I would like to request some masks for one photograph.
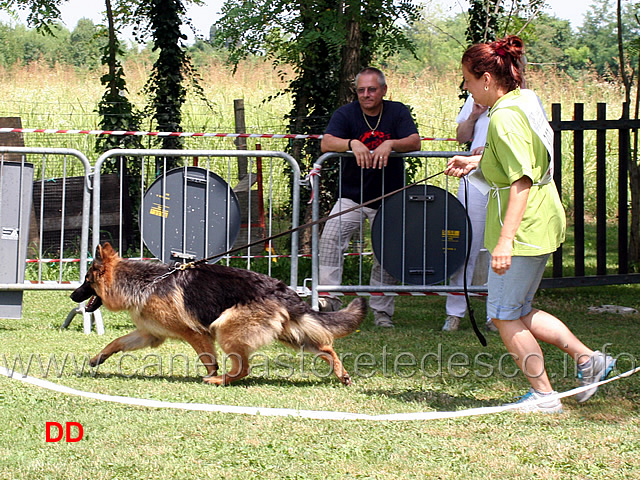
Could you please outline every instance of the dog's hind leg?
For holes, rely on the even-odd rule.
[[[226,353],[225,356],[231,359],[232,364],[229,372],[221,375],[205,377],[204,382],[217,385],[228,385],[232,382],[248,376],[249,372],[249,361],[248,356],[235,352],[230,353]]]
[[[248,352],[241,348],[235,348],[232,350],[225,350],[225,358],[231,358],[231,365],[229,372],[221,375],[203,378],[206,383],[218,385],[227,385],[234,381],[241,379],[249,375],[250,368],[249,367],[249,357]]]
[[[194,349],[198,355],[198,358],[203,364],[207,370],[207,377],[215,376],[217,374],[218,366],[215,348],[214,345],[214,339],[209,335],[193,332],[182,335],[182,336]]]
[[[101,364],[113,354],[123,351],[129,351],[141,349],[147,347],[156,347],[163,343],[165,339],[164,337],[158,337],[142,331],[140,330],[136,330],[128,334],[118,338],[110,343],[97,355],[91,359],[89,363],[93,367]]]
[[[346,370],[337,354],[331,345],[318,345],[311,349],[316,351],[322,359],[326,361],[333,370],[334,373],[344,385],[348,386],[352,384],[352,381],[350,376]]]

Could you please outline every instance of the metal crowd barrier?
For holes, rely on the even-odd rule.
[[[146,235],[154,236],[144,218],[132,222],[126,219],[132,213],[127,210],[133,204],[135,214],[159,221],[153,223],[158,239],[147,243],[155,243],[160,253],[155,256],[166,263],[195,260],[208,257],[220,252],[210,250],[211,239],[207,236],[217,234],[209,228],[203,228],[202,238],[191,242],[187,231],[196,235],[188,224],[191,216],[202,214],[202,223],[210,225],[223,216],[227,222],[222,225],[227,231],[231,229],[228,223],[233,220],[233,215],[211,210],[215,206],[208,195],[225,183],[228,190],[219,199],[228,204],[232,196],[239,204],[241,219],[240,231],[234,243],[228,234],[219,250],[226,251],[298,226],[300,197],[300,168],[292,156],[282,152],[255,150],[155,150],[124,149],[107,151],[97,160],[94,173],[92,232],[92,248],[108,239],[123,251],[134,250],[139,258],[144,258]],[[251,270],[257,257],[263,258],[267,275],[271,273],[272,261],[280,256],[274,243],[268,242],[261,247],[255,247],[239,255],[225,255],[222,260],[228,264],[233,260],[242,259],[242,267]],[[168,227],[174,208],[182,208],[177,220],[185,238],[177,240],[183,244],[181,250],[165,253],[166,236],[171,234]],[[290,235],[288,250],[291,263],[290,286],[295,289],[298,284],[298,232]],[[107,167],[116,175],[117,183],[103,196]],[[111,216],[105,216],[106,197],[117,201]],[[291,204],[291,218],[284,221],[281,208],[285,204]],[[285,165],[289,168],[294,181],[285,186]],[[139,183],[139,187],[131,189],[125,182],[128,177]],[[183,165],[174,169],[167,167],[178,157]],[[239,173],[239,158],[245,161],[246,173]],[[171,191],[177,177],[185,183]],[[105,219],[111,219],[113,229],[106,229]],[[155,185],[155,195],[144,194]],[[131,198],[125,198],[130,191],[138,192]],[[198,194],[201,190],[202,199],[188,198]],[[176,199],[176,190],[186,198]],[[139,169],[131,176],[134,165]],[[197,208],[189,203],[199,203]]]
[[[0,316],[18,319],[21,315],[22,293],[28,290],[71,290],[77,287],[87,272],[87,247],[89,238],[91,166],[85,155],[77,150],[56,148],[0,147],[0,226],[2,230],[0,245],[4,259],[11,258],[16,263],[4,262],[0,276]],[[79,309],[74,309],[69,315],[83,314],[85,331],[91,331],[92,316]],[[96,323],[97,328],[101,330],[101,323]]]
[[[233,189],[233,196],[240,212],[238,236],[234,244],[223,244],[223,250],[272,235],[298,226],[301,178],[298,163],[287,153],[258,150],[249,151],[161,150],[113,150],[101,155],[93,168],[83,153],[74,150],[19,147],[0,147],[0,228],[0,251],[15,259],[8,276],[4,270],[0,270],[0,315],[6,318],[21,317],[22,293],[26,290],[73,290],[83,281],[91,256],[99,242],[110,241],[122,255],[132,258],[158,258],[169,263],[172,259],[152,255],[144,244],[140,212],[145,210],[145,191],[156,182],[163,187],[170,175],[168,166],[174,158],[186,173],[187,180],[193,180],[193,173],[213,172]],[[242,251],[240,255],[225,255],[222,260],[251,270],[261,258],[267,274],[271,274],[273,262],[282,257],[290,258],[290,285],[298,290],[298,232],[286,238],[281,250],[276,244],[269,242]],[[72,310],[62,325],[67,327],[77,313],[83,315],[85,333],[89,333],[94,325],[98,333],[103,333],[104,329],[99,311],[89,315],[81,305]],[[162,220],[163,227],[159,235],[162,244],[167,233],[164,225],[165,199],[160,199],[154,211]],[[180,213],[185,225],[195,212],[185,210]],[[197,184],[207,187],[211,173],[205,173]],[[237,163],[240,157],[245,161],[243,178],[238,178],[240,168]],[[189,260],[190,251],[178,251],[180,260]],[[203,256],[211,253],[204,247]],[[131,188],[132,178],[138,183]],[[15,189],[10,192],[8,183]]]
[[[7,201],[3,196],[0,213],[2,239],[16,249],[15,279],[11,281],[0,275],[0,294],[33,290],[72,290],[84,279],[91,254],[99,243],[110,241],[121,254],[130,258],[155,258],[169,262],[203,258],[220,252],[211,250],[206,227],[202,247],[195,248],[187,242],[189,222],[202,213],[189,202],[194,190],[204,199],[204,224],[210,224],[216,215],[230,223],[229,211],[211,214],[210,191],[219,194],[219,185],[225,185],[222,195],[228,207],[231,197],[241,213],[238,237],[232,239],[229,233],[220,248],[224,251],[297,227],[300,216],[300,186],[304,184],[298,164],[290,155],[282,152],[255,150],[111,150],[100,156],[93,168],[85,156],[76,150],[17,147],[0,147],[0,173],[19,165],[21,182],[17,182],[21,195],[15,194],[19,219],[15,225],[5,225]],[[290,257],[289,285],[303,295],[311,295],[312,305],[317,308],[319,293],[359,294],[373,290],[363,278],[361,262],[358,285],[319,285],[318,253],[320,226],[314,224],[311,235],[311,289],[299,285],[299,232],[283,237],[286,245],[269,242],[236,255],[225,254],[220,261],[249,269],[261,269],[270,275],[274,259]],[[461,152],[410,152],[392,157],[419,159],[419,171],[414,177],[425,178],[443,170],[446,163],[435,159],[446,159]],[[376,287],[374,293],[379,295],[460,291],[459,287],[448,286],[446,280],[437,284],[404,284],[404,269],[399,284]],[[165,255],[171,207],[182,227],[183,247]],[[83,314],[85,332],[89,333],[94,324],[99,334],[104,331],[100,313],[87,314],[82,305],[70,313],[62,326],[67,326],[75,315]],[[449,228],[443,227],[445,280],[454,272],[447,271]],[[326,153],[315,162],[322,168],[327,162],[351,155],[346,153]],[[312,220],[318,221],[320,212],[320,194],[314,194],[312,204]],[[157,255],[147,247],[145,237],[150,232],[160,251]],[[183,185],[177,194],[169,189],[175,172]],[[459,180],[441,177],[436,180],[446,190]],[[314,192],[320,192],[319,176],[310,176]],[[468,287],[471,292],[485,292],[485,286]],[[24,172],[33,167],[33,181],[24,177]],[[3,173],[0,188],[5,189],[8,176]],[[152,228],[145,222],[145,215],[155,222]],[[183,203],[169,203],[180,196]],[[232,226],[224,224],[222,228],[229,232]],[[7,155],[13,155],[12,162],[7,161]],[[24,221],[30,217],[29,227]],[[175,170],[169,167],[179,163]]]
[[[461,286],[448,286],[448,278],[455,272],[447,270],[449,250],[446,243],[449,236],[449,230],[445,223],[443,231],[445,246],[443,254],[443,262],[444,270],[441,275],[445,280],[436,284],[430,284],[426,278],[424,284],[406,284],[402,281],[408,273],[402,263],[398,284],[375,286],[368,285],[369,279],[363,279],[361,260],[359,264],[359,285],[325,285],[319,284],[319,254],[320,226],[315,224],[312,228],[312,271],[311,296],[312,305],[317,309],[319,296],[323,296],[332,293],[340,295],[401,295],[448,294],[452,292],[461,292]],[[433,163],[429,161],[424,161],[419,175],[420,179],[435,176],[432,180],[424,184],[440,183],[445,191],[449,192],[450,187],[458,186],[458,179],[440,178],[436,178],[446,165],[446,162]],[[465,154],[465,152],[448,152],[420,151],[400,154],[393,153],[391,158],[418,158],[426,160],[437,159],[447,159],[455,155]],[[341,163],[341,158],[353,156],[352,153],[340,153],[330,152],[319,157],[316,164],[322,167],[329,161],[336,160]],[[313,199],[313,221],[317,221],[320,217],[320,195],[316,194]],[[481,293],[486,292],[486,286],[468,286],[468,291],[472,293]],[[320,175],[312,178],[314,192],[320,192]],[[388,215],[394,215],[403,216],[401,223],[404,227],[410,219],[404,218],[405,212],[389,212]],[[393,233],[402,238],[405,234],[405,228]],[[449,208],[449,197],[445,196],[445,209]],[[380,265],[385,268],[385,258],[379,258]],[[403,250],[400,254],[403,261],[407,252]],[[465,235],[469,234],[468,227],[465,222]],[[445,211],[444,218],[446,223],[449,216]],[[382,209],[388,200],[384,198]],[[382,242],[388,236],[382,235]],[[427,249],[427,245],[422,245],[423,249]]]

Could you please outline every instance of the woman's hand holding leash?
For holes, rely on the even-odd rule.
[[[475,155],[467,156],[457,155],[449,159],[446,169],[444,171],[445,174],[450,176],[461,177],[476,169],[481,159],[481,155]]]

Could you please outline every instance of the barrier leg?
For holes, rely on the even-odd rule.
[[[67,329],[71,322],[76,315],[82,315],[83,319],[83,329],[85,334],[90,334],[92,329],[92,325],[95,325],[97,334],[102,336],[105,332],[102,316],[100,310],[93,312],[86,312],[83,305],[75,308],[70,311],[60,328]]]

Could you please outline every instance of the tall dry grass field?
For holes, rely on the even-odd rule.
[[[234,100],[243,99],[248,133],[299,133],[286,131],[285,115],[291,110],[291,97],[281,93],[286,86],[269,63],[253,59],[240,64],[235,74],[225,65],[213,60],[209,65],[199,68],[200,82],[207,100],[191,92],[183,111],[183,131],[191,132],[234,133]],[[101,72],[80,71],[68,66],[48,67],[37,63],[0,71],[0,87],[4,97],[0,105],[0,116],[20,117],[24,128],[79,129],[97,129],[100,121],[95,109],[104,91],[99,79]],[[387,72],[389,88],[388,98],[406,103],[411,107],[423,137],[448,138],[455,136],[455,118],[462,103],[459,98],[460,72],[456,68],[442,75],[426,71],[412,75],[398,74],[391,70]],[[608,119],[620,118],[623,95],[622,86],[587,73],[577,81],[559,71],[529,65],[526,75],[529,87],[538,93],[549,115],[553,102],[562,104],[562,119],[572,119],[574,103],[585,103],[585,119],[595,119],[597,103],[607,103]],[[51,134],[25,134],[25,145],[73,148],[80,150],[92,161],[98,157],[94,151],[95,137],[89,135]],[[129,98],[141,109],[145,103],[143,88],[152,62],[143,55],[139,55],[126,64]],[[185,139],[185,148],[226,150],[236,148],[232,138],[200,138]],[[607,139],[609,161],[608,189],[613,195],[616,189],[617,138],[612,133]],[[593,178],[595,169],[595,133],[585,132],[586,178]],[[573,175],[572,134],[563,133],[563,175],[570,179]],[[270,139],[248,139],[249,149],[260,143],[263,149],[280,151],[286,148],[286,140]],[[449,141],[424,141],[422,150],[449,151],[461,149],[457,143]],[[567,183],[563,192],[565,205],[571,210],[573,200],[573,188]],[[595,182],[588,181],[586,198],[595,198]],[[150,122],[142,128],[150,132],[158,129]],[[615,200],[612,196],[610,215],[615,216]],[[153,139],[145,136],[148,147],[153,147]]]

